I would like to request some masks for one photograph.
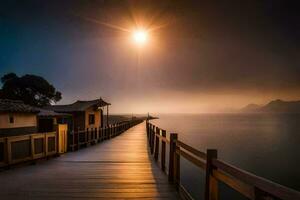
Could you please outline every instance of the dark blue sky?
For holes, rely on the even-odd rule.
[[[299,5],[293,1],[227,1],[216,3],[212,1],[162,1],[154,3],[150,1],[108,1],[104,0],[94,1],[60,1],[56,0],[48,1],[29,0],[25,1],[6,1],[0,0],[0,75],[13,71],[19,75],[28,74],[36,74],[44,77],[63,93],[62,103],[69,103],[75,100],[96,98],[100,96],[112,102],[114,112],[208,112],[240,107],[250,102],[263,103],[275,98],[291,100],[300,98],[300,40]],[[118,25],[127,28],[133,27],[137,21],[150,27],[164,24],[164,27],[151,33],[148,45],[140,53],[130,41],[130,34],[114,30],[85,19],[92,18],[102,22]]]

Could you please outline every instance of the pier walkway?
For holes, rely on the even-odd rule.
[[[154,162],[148,151],[148,146],[145,122],[131,128],[117,137],[78,151],[65,154],[57,158],[52,159],[48,161],[43,161],[35,165],[24,166],[0,172],[0,197],[5,200],[16,199],[56,200],[63,199],[179,199],[173,186],[168,183],[168,178]]]

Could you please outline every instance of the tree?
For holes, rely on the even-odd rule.
[[[14,73],[9,73],[0,78],[3,85],[0,91],[0,98],[3,99],[22,100],[26,104],[34,106],[41,107],[46,106],[59,101],[62,97],[60,92],[55,89],[53,85],[52,85],[46,80],[42,77],[34,75],[26,75],[19,77]]]

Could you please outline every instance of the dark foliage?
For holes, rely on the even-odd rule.
[[[13,73],[9,73],[0,78],[3,85],[0,91],[0,98],[3,99],[22,100],[26,104],[39,107],[50,105],[51,103],[59,101],[61,98],[61,93],[55,89],[53,85],[51,85],[48,81],[43,78],[39,76],[33,75],[26,75],[19,77]]]

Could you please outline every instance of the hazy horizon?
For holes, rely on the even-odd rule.
[[[67,104],[79,100],[89,100],[101,97],[112,104],[110,113],[203,113],[226,112],[241,108],[251,103],[265,104],[274,99],[300,100],[300,61],[299,56],[300,36],[298,4],[288,1],[233,1],[229,4],[222,2],[176,1],[166,0],[154,4],[149,1],[98,1],[90,2],[76,1],[41,1],[29,0],[25,2],[19,1],[2,1],[0,9],[0,75],[14,71],[17,75],[34,74],[42,76],[62,92],[62,100],[57,104]],[[102,24],[109,24],[128,29],[137,26],[142,26],[150,29],[160,27],[149,34],[149,41],[141,50],[132,43],[130,33],[116,30]]]

